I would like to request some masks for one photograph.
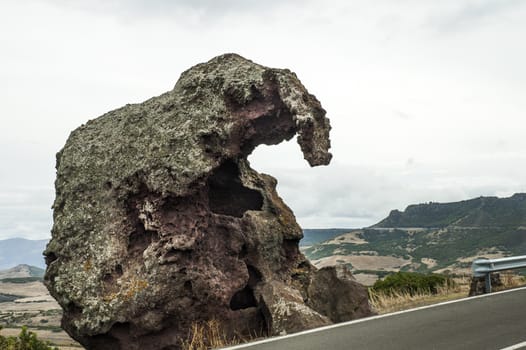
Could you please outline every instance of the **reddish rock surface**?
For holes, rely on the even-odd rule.
[[[64,309],[63,326],[70,335],[89,349],[179,349],[192,324],[214,319],[219,320],[228,336],[249,334],[272,335],[292,332],[369,315],[370,311],[364,288],[353,281],[347,271],[333,268],[317,271],[299,251],[298,244],[303,234],[293,214],[276,193],[276,179],[252,170],[246,158],[258,144],[277,144],[298,134],[298,141],[306,159],[312,166],[329,164],[329,122],[320,104],[289,70],[266,68],[232,53],[195,66],[183,73],[173,90],[140,104],[127,105],[88,122],[72,132],[65,146],[57,155],[57,175],[52,238],[45,252],[48,266],[45,277],[46,286]]]

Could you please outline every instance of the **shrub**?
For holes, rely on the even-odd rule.
[[[28,331],[26,326],[23,326],[20,333],[17,337],[10,336],[6,337],[0,335],[0,349],[5,350],[58,350],[58,348],[52,346],[52,344],[46,341],[42,341],[38,339],[36,333]],[[0,330],[2,328],[0,325]]]
[[[446,285],[452,286],[453,282],[450,278],[444,275],[436,274],[424,274],[413,272],[397,272],[397,273],[389,275],[382,280],[376,281],[372,288],[375,292],[381,292],[387,294],[391,294],[395,292],[402,293],[408,293],[412,295],[419,293],[429,293],[436,294],[439,287]]]

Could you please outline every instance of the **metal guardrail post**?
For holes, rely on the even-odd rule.
[[[508,257],[496,259],[489,259],[483,258],[477,259],[472,263],[473,277],[485,277],[485,293],[491,293],[491,273],[500,271],[523,268],[526,268],[526,255],[524,256]]]

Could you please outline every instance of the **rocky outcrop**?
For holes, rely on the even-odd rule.
[[[45,251],[47,267],[45,284],[64,310],[62,325],[69,334],[89,349],[177,349],[193,323],[213,319],[220,321],[228,335],[254,333],[269,335],[291,332],[368,315],[370,311],[362,288],[334,270],[316,270],[297,249],[302,233],[292,212],[275,192],[276,179],[250,169],[247,157],[258,144],[276,144],[295,135],[306,159],[312,166],[329,164],[329,121],[316,97],[309,94],[292,71],[263,67],[232,53],[195,66],[183,73],[173,90],[139,104],[127,105],[88,122],[72,132],[65,146],[57,155],[57,173],[52,238]]]
[[[307,289],[307,305],[330,318],[334,322],[342,322],[362,317],[370,313],[367,290],[355,280],[348,268],[344,265],[325,267],[313,273]]]

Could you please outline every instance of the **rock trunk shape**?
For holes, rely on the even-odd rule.
[[[179,349],[193,323],[214,319],[220,321],[229,336],[248,334],[272,335],[296,331],[369,315],[370,311],[363,287],[329,271],[317,271],[297,248],[303,233],[292,212],[276,193],[276,179],[251,169],[247,157],[258,144],[276,144],[297,134],[302,153],[311,166],[330,163],[329,122],[321,105],[289,70],[266,68],[234,54],[225,54],[183,72],[173,90],[139,104],[127,105],[88,122],[72,132],[65,146],[57,155],[57,173],[52,238],[45,251],[47,266],[45,284],[64,310],[62,327],[88,349]],[[332,298],[342,295],[352,304],[335,311]],[[335,283],[337,293],[323,283]]]

